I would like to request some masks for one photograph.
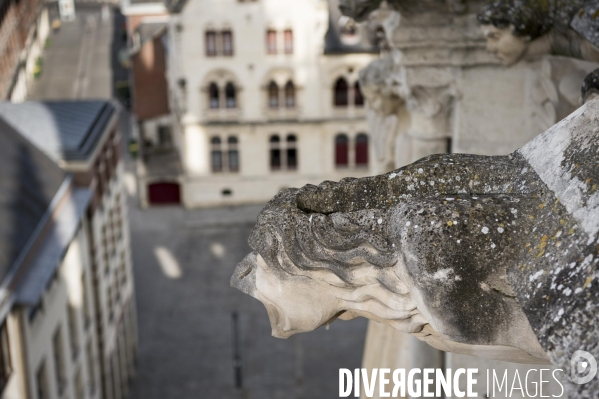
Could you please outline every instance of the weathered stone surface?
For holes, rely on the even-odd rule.
[[[236,268],[231,284],[262,301],[267,308],[275,336],[285,337],[316,328],[337,318],[348,319],[360,316],[383,322],[444,350],[519,362],[550,362],[570,373],[570,358],[576,350],[586,350],[599,359],[599,328],[596,311],[599,300],[597,263],[599,259],[599,169],[597,165],[599,100],[593,100],[521,149],[507,156],[488,157],[460,154],[434,155],[395,171],[371,178],[349,179],[282,191],[263,210],[249,240],[254,251]],[[592,397],[599,387],[596,379],[587,385],[571,385],[571,397]]]
[[[521,59],[529,59],[545,54],[552,54],[590,60],[599,61],[599,36],[598,32],[599,22],[596,18],[596,13],[599,9],[599,0],[558,0],[549,2],[545,0],[496,0],[487,4],[478,15],[484,33],[487,38],[489,50],[496,53],[505,65],[510,65]]]

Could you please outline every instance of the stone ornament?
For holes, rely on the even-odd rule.
[[[546,54],[560,55],[599,62],[599,0],[557,0],[552,2],[544,0],[497,0],[486,5],[478,15],[482,31],[487,40],[487,49],[496,55],[504,65],[509,66],[522,59],[530,59]],[[599,90],[599,87],[588,86],[595,81],[590,75],[581,91],[583,100],[587,98],[587,91]]]
[[[460,154],[433,155],[387,174],[361,179],[349,179],[281,191],[262,211],[248,241],[254,251],[237,266],[230,284],[261,301],[266,306],[274,336],[283,338],[316,329],[339,318],[345,320],[361,316],[384,323],[446,351],[524,363],[551,363],[571,376],[570,356],[583,349],[599,359],[597,307],[599,303],[599,193],[598,142],[599,100],[592,100],[514,153],[495,157]],[[585,385],[569,385],[569,397],[592,397],[599,387],[597,378]]]

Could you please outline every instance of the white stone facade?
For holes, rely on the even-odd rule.
[[[180,13],[172,15],[168,35],[168,74],[175,146],[179,149],[183,171],[182,184],[182,202],[188,207],[267,201],[283,187],[298,187],[308,183],[317,184],[325,179],[336,180],[348,176],[360,177],[372,174],[372,162],[356,164],[356,138],[358,134],[368,134],[364,107],[355,97],[354,86],[358,80],[358,71],[375,58],[376,54],[364,52],[325,54],[325,35],[329,26],[329,2],[320,0],[261,1],[211,0],[199,2],[188,2]],[[347,166],[335,167],[335,138],[340,132],[348,136],[348,153]],[[334,86],[342,76],[348,87],[347,106],[334,106]],[[269,142],[275,134],[280,138],[280,145]],[[281,166],[272,165],[274,156],[280,159]],[[286,142],[290,135],[295,136],[295,142]],[[279,156],[272,153],[279,149]]]

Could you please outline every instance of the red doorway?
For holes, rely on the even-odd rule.
[[[148,191],[149,201],[151,205],[179,204],[181,203],[180,196],[180,187],[178,183],[171,183],[162,182],[158,183],[153,183],[148,186]]]

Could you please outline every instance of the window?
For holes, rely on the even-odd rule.
[[[232,56],[234,51],[233,46],[233,36],[232,31],[228,30],[222,32],[222,33],[223,55],[228,56]]]
[[[76,389],[75,387],[76,396],[78,398],[85,398],[85,394],[83,381],[81,369],[78,369],[76,373],[75,380]]]
[[[237,172],[239,169],[239,155],[237,147],[238,139],[234,136],[229,136],[227,141],[228,145],[228,165],[229,171],[233,172]]]
[[[65,365],[64,348],[63,343],[62,332],[60,326],[59,326],[54,334],[52,341],[53,345],[54,366],[55,372],[56,384],[58,391],[60,397],[64,391],[66,387]]]
[[[268,103],[270,108],[278,108],[279,106],[279,89],[277,85],[274,81],[271,81],[268,86]]]
[[[87,283],[86,274],[84,273],[81,278],[81,283],[82,291],[81,289],[82,301],[82,306],[84,323],[84,327],[87,331],[87,329],[91,323],[90,308],[89,310],[90,305],[87,290]]]
[[[267,53],[270,54],[276,54],[277,52],[277,34],[275,30],[268,30],[266,35],[266,39]]]
[[[49,398],[47,383],[47,379],[45,361],[43,360],[38,368],[36,373],[36,377],[37,399],[45,399]]]
[[[221,139],[218,137],[212,137],[211,142],[211,163],[213,172],[221,172],[223,169],[222,153],[221,146]]]
[[[276,133],[269,138],[270,146],[270,162],[271,170],[279,170],[284,168],[288,170],[293,170],[297,169],[298,163],[297,136],[294,134],[290,134],[285,138],[285,142],[282,142],[280,137]]]
[[[209,86],[209,104],[211,109],[215,109],[219,108],[220,103],[219,98],[219,89],[216,83],[212,82]]]
[[[72,358],[75,359],[77,358],[79,351],[79,342],[78,337],[79,339],[77,320],[77,313],[76,309],[73,305],[69,304],[67,308],[67,314],[69,330],[69,334]]]
[[[96,388],[96,376],[95,363],[93,347],[91,338],[87,343],[86,350],[87,364],[87,368],[89,387],[90,396],[94,395]]]
[[[288,81],[285,87],[285,105],[287,108],[291,108],[295,107],[295,88],[293,83],[290,79],[290,81]]]
[[[12,370],[8,332],[6,323],[5,321],[0,329],[0,393],[4,389],[12,372]]]
[[[238,172],[240,167],[238,144],[238,138],[235,136],[229,136],[226,141],[226,147],[220,137],[215,136],[211,138],[211,159],[212,171],[215,173],[226,171],[231,172]]]
[[[361,91],[359,82],[356,82],[354,86],[354,105],[358,107],[362,107],[364,104],[364,99]]]
[[[281,167],[281,152],[280,139],[278,135],[272,135],[269,140],[271,149],[270,152],[270,165],[272,170],[279,170]]]
[[[349,151],[349,141],[347,135],[340,133],[335,138],[335,167],[347,167],[349,163],[349,159],[348,155]]]
[[[207,56],[216,56],[217,54],[217,41],[216,39],[217,35],[215,31],[207,31],[205,35],[205,39],[206,53]]]
[[[108,319],[110,323],[112,323],[114,319],[114,308],[113,295],[112,286],[108,285],[106,291],[106,296],[108,311]]]
[[[296,136],[290,133],[287,137],[287,148],[286,153],[287,169],[297,169],[298,160],[297,159],[297,150],[296,146],[297,140]]]
[[[288,29],[284,31],[284,50],[286,54],[292,54],[294,49],[293,46],[293,31],[290,29]]]
[[[357,135],[356,139],[355,154],[355,160],[356,166],[368,166],[368,136],[363,133]]]
[[[235,87],[232,82],[227,82],[226,86],[225,87],[225,93],[226,107],[229,108],[236,108],[236,91]]]
[[[341,77],[336,82],[334,88],[334,105],[338,107],[346,107],[348,104],[348,85],[345,79]]]

